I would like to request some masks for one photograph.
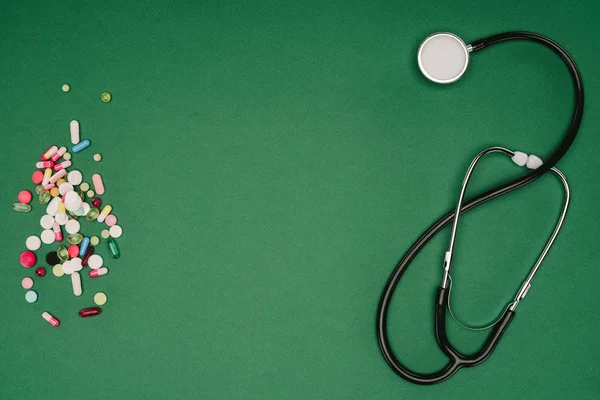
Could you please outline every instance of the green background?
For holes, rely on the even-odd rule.
[[[598,299],[598,141],[593,123],[600,111],[597,45],[599,5],[598,1],[449,1],[229,1],[114,1],[2,2],[0,9],[0,133],[2,140],[1,234],[3,261],[0,270],[0,399],[206,399],[527,398],[599,398]],[[452,86],[429,84],[416,69],[416,47],[430,32],[450,30],[469,41],[507,30],[532,30],[552,37],[570,51],[580,67],[587,90],[583,127],[571,150],[559,165],[570,180],[573,198],[566,224],[494,355],[480,367],[459,371],[450,381],[430,388],[413,385],[394,375],[380,355],[375,335],[375,312],[382,288],[404,251],[434,221],[453,206],[466,167],[477,152],[493,144],[548,157],[564,133],[572,110],[572,87],[565,68],[553,52],[532,43],[505,43],[473,55],[466,77]],[[106,260],[111,273],[94,281],[84,276],[84,296],[74,297],[67,277],[35,279],[39,302],[27,305],[19,280],[34,274],[17,263],[27,235],[39,234],[40,205],[27,215],[9,210],[20,189],[34,189],[29,177],[41,153],[52,144],[69,144],[69,120],[79,119],[83,136],[94,145],[73,158],[88,180],[93,172],[102,172],[108,190],[102,200],[111,203],[123,229],[120,260]],[[559,181],[549,176],[466,215],[459,231],[454,267],[456,314],[469,323],[484,323],[494,318],[514,295],[553,228],[563,199]],[[398,356],[411,368],[430,373],[446,363],[433,338],[433,303],[449,233],[447,229],[426,247],[400,284],[390,311],[390,334]],[[524,172],[499,155],[486,161],[475,174],[470,194]],[[486,334],[466,332],[451,324],[450,337],[463,352],[476,350]],[[94,292],[106,291],[109,301],[100,317],[81,320],[76,311],[91,304]],[[48,309],[62,321],[54,330],[39,315]],[[84,225],[84,233],[99,234],[100,225]],[[112,92],[112,103],[100,103],[102,91]],[[105,157],[99,165],[90,159],[96,151]],[[56,245],[37,251],[42,266],[44,254]],[[61,93],[61,84],[70,83],[71,93]]]

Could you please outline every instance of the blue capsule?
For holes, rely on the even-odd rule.
[[[90,239],[88,237],[84,237],[82,241],[79,246],[80,246],[79,249],[80,249],[79,254],[80,257],[84,257],[90,243]]]
[[[91,145],[91,144],[90,140],[86,139],[77,144],[72,147],[72,151],[73,153],[77,153],[83,150]]]

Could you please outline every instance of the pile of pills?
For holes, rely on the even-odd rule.
[[[99,196],[105,193],[104,183],[101,175],[96,173],[91,176],[93,188],[84,179],[81,171],[67,169],[72,167],[71,154],[67,152],[67,148],[53,145],[41,155],[41,161],[36,163],[37,170],[33,173],[32,177],[39,204],[45,207],[45,214],[39,219],[43,231],[38,235],[29,236],[25,242],[27,250],[21,253],[19,262],[26,269],[34,267],[37,261],[36,253],[45,245],[54,247],[45,257],[46,264],[50,266],[55,277],[70,275],[73,294],[80,297],[83,293],[82,270],[86,267],[90,268],[87,274],[91,278],[97,278],[107,274],[108,270],[101,255],[95,253],[95,248],[99,245],[102,239],[106,241],[111,257],[115,259],[121,256],[116,240],[122,235],[122,229],[117,223],[117,217],[113,214],[111,205],[103,205]],[[71,153],[78,153],[92,145],[89,140],[80,140],[79,122],[74,120],[70,124],[70,130],[72,146]],[[18,202],[12,204],[12,209],[18,212],[31,212],[33,195],[29,190],[23,190],[18,195]],[[105,224],[106,228],[101,231],[101,239],[97,236],[88,237],[83,235],[81,223],[84,219],[89,222]],[[21,285],[26,290],[25,299],[29,304],[38,301],[38,293],[32,289],[35,277],[22,278]],[[78,311],[81,317],[95,316],[103,311],[98,307],[90,307]],[[93,297],[94,303],[100,307],[107,303],[107,297],[104,292],[98,292]],[[42,317],[55,327],[59,326],[59,320],[48,312],[43,312]],[[46,268],[40,267],[35,270],[36,279],[46,276]],[[96,162],[101,160],[101,155],[95,154],[93,158]]]

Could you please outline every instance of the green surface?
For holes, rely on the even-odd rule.
[[[588,399],[599,397],[600,348],[597,344],[598,226],[598,137],[592,125],[600,110],[597,46],[599,2],[454,1],[445,5],[437,1],[336,1],[140,2],[113,0],[97,2],[2,2],[0,8],[0,132],[2,139],[1,239],[4,257],[0,275],[0,399],[440,399],[489,398]],[[564,45],[578,62],[586,85],[586,107],[583,127],[570,153],[559,164],[571,182],[573,198],[566,225],[493,357],[477,368],[459,371],[449,382],[431,388],[412,385],[395,376],[380,356],[375,336],[375,313],[379,295],[395,264],[422,231],[453,206],[465,168],[476,153],[489,145],[500,145],[547,157],[565,130],[572,108],[572,90],[566,70],[554,53],[532,43],[501,44],[473,56],[465,78],[453,85],[440,87],[426,82],[416,68],[416,48],[433,31],[449,30],[469,41],[501,31],[523,29],[548,35]],[[43,209],[38,204],[30,214],[17,214],[9,208],[22,188],[35,189],[29,180],[35,163],[50,144],[69,144],[69,120],[80,120],[82,137],[90,139],[93,146],[72,158],[89,182],[93,172],[102,172],[107,190],[103,201],[112,204],[124,230],[119,261],[106,260],[111,273],[95,280],[83,277],[84,296],[73,297],[68,277],[36,279],[37,303],[26,304],[20,280],[34,274],[17,263],[27,236],[41,232],[38,222]],[[454,265],[456,314],[472,324],[488,322],[510,301],[551,231],[563,200],[559,182],[549,176],[467,215],[460,228]],[[447,229],[419,256],[400,285],[390,312],[390,332],[398,355],[413,369],[432,372],[446,363],[433,338],[432,309],[448,234]],[[475,175],[470,194],[522,172],[500,156],[488,160]],[[477,349],[485,336],[451,326],[450,337],[465,352]],[[91,306],[97,290],[109,295],[102,316],[80,319],[77,310]],[[54,329],[39,317],[46,309],[60,319],[61,327]],[[85,234],[100,235],[101,226],[87,224]],[[99,101],[104,90],[113,94],[110,104]],[[91,159],[96,151],[105,157],[99,164]],[[63,82],[71,85],[70,93],[61,92]],[[100,253],[109,258],[104,239]]]

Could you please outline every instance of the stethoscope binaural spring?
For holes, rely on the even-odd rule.
[[[574,87],[575,103],[570,125],[563,139],[551,155],[543,163],[539,157],[509,150],[502,147],[491,147],[478,154],[470,165],[463,182],[456,208],[438,220],[414,243],[395,268],[386,285],[380,299],[377,315],[377,337],[383,357],[396,374],[411,382],[425,385],[439,383],[449,378],[461,368],[479,365],[489,357],[512,320],[517,306],[527,294],[531,286],[531,282],[554,242],[564,222],[570,199],[569,185],[563,173],[554,167],[569,149],[577,134],[582,120],[584,100],[583,85],[580,73],[572,57],[558,44],[545,36],[528,32],[507,32],[478,40],[467,46],[456,34],[440,33],[429,36],[420,46],[418,54],[418,63],[421,70],[428,79],[437,83],[448,84],[460,79],[468,67],[470,54],[504,41],[519,40],[533,41],[549,48],[559,55],[568,68]],[[470,327],[456,320],[461,325],[470,329],[492,329],[481,349],[473,354],[465,355],[456,350],[449,341],[446,332],[446,309],[456,321],[450,307],[452,254],[460,215],[488,201],[529,184],[549,171],[561,180],[565,193],[563,207],[554,230],[538,259],[512,301],[508,303],[502,315],[494,322],[482,327]],[[451,222],[453,223],[449,247],[444,256],[442,284],[437,292],[435,307],[435,337],[440,348],[449,359],[448,363],[437,372],[424,374],[412,371],[401,363],[391,348],[387,331],[387,315],[392,297],[400,279],[414,258],[435,235]],[[474,168],[481,158],[492,153],[501,153],[511,157],[518,166],[526,165],[532,172],[483,193],[468,201],[464,200],[467,185]]]

